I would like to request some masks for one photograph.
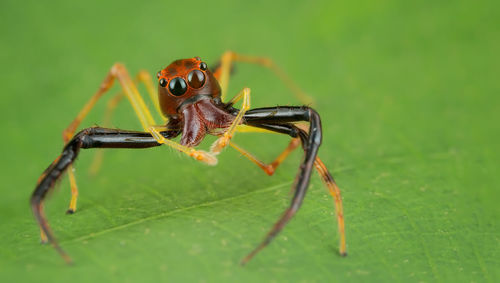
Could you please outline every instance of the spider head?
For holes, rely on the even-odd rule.
[[[159,85],[159,91],[158,91],[160,107],[164,115],[168,117],[179,114],[180,108],[189,103],[194,103],[200,98],[208,96],[214,99],[219,98],[221,92],[219,84],[209,69],[206,63],[202,61],[198,56],[194,58],[176,60],[164,69],[157,73],[157,77]]]

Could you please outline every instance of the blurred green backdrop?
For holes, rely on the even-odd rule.
[[[5,1],[0,2],[1,116],[2,193],[0,199],[0,281],[104,282],[171,281],[209,282],[262,281],[268,282],[383,281],[494,282],[499,280],[498,173],[499,104],[499,2],[443,1],[219,1],[126,2],[122,1]],[[343,192],[349,257],[337,256],[337,233],[332,200],[315,174],[302,209],[272,244],[244,268],[237,264],[262,238],[289,202],[288,192],[301,158],[298,151],[270,178],[231,149],[220,156],[218,167],[207,167],[164,147],[147,150],[107,150],[103,166],[96,178],[87,176],[93,153],[83,150],[76,166],[81,195],[77,214],[70,216],[63,214],[69,201],[69,187],[66,177],[46,205],[47,215],[62,245],[75,260],[75,266],[67,267],[51,247],[39,245],[38,231],[27,203],[39,175],[62,149],[61,133],[98,86],[113,62],[124,62],[132,74],[143,68],[153,73],[178,58],[200,56],[211,64],[226,50],[274,58],[316,101],[315,107],[322,114],[325,138],[319,154],[333,172]],[[240,65],[229,89],[234,94],[245,85],[252,88],[252,106],[294,105],[299,103],[270,72],[257,66]],[[239,134],[235,140],[265,160],[271,160],[287,143],[287,137]],[[112,125],[127,129],[141,129],[128,104],[121,104]],[[82,124],[90,126],[100,123],[106,98]]]

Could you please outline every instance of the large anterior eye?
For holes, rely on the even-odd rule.
[[[194,70],[190,72],[187,77],[189,85],[193,88],[196,89],[202,87],[205,81],[205,77],[204,73],[198,70]]]
[[[176,96],[180,96],[184,94],[187,90],[187,85],[183,78],[177,77],[173,79],[172,79],[169,84],[168,87],[171,93]]]

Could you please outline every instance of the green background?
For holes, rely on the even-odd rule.
[[[254,1],[238,2],[187,1],[157,2],[53,1],[2,1],[0,5],[1,120],[0,281],[102,282],[167,281],[214,282],[258,281],[270,282],[381,281],[494,282],[499,280],[499,237],[498,142],[499,136],[499,7],[494,2],[448,1],[303,1]],[[143,68],[154,73],[178,58],[200,56],[211,65],[228,49],[244,54],[268,56],[278,62],[316,101],[314,106],[323,118],[324,142],[319,154],[335,176],[343,193],[349,257],[343,258],[337,255],[338,241],[333,202],[315,173],[302,209],[270,246],[243,268],[238,263],[260,240],[289,203],[289,191],[301,157],[296,151],[271,178],[230,148],[220,155],[218,167],[207,167],[165,147],[146,150],[107,150],[102,170],[93,178],[87,174],[94,153],[83,150],[76,166],[81,195],[76,215],[64,215],[69,199],[68,178],[64,178],[46,206],[48,217],[58,239],[76,263],[67,267],[51,246],[40,246],[38,232],[27,203],[39,175],[62,150],[61,133],[100,84],[113,62],[123,62],[132,74]],[[245,86],[252,87],[252,107],[300,104],[268,69],[240,63],[229,90],[232,95]],[[288,138],[274,135],[238,134],[235,141],[268,162],[286,146]],[[141,129],[130,106],[123,102],[114,117],[113,126],[128,129]],[[105,98],[82,124],[86,127],[99,124],[106,104]],[[214,139],[209,137],[202,147],[206,148]]]

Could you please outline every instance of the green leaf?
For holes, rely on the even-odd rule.
[[[135,3],[91,1],[2,2],[0,11],[3,96],[0,103],[2,138],[2,195],[0,199],[0,282],[50,281],[55,282],[133,282],[142,281],[201,282],[306,282],[357,281],[499,282],[499,227],[498,152],[500,104],[498,78],[500,68],[497,3],[447,2],[364,1],[340,3],[330,1],[296,2],[235,2]],[[343,195],[348,257],[338,256],[338,236],[333,201],[315,173],[301,210],[276,239],[243,268],[238,262],[259,243],[289,203],[291,187],[301,160],[300,151],[291,155],[271,178],[230,148],[224,151],[217,167],[208,167],[165,147],[143,150],[106,150],[103,166],[95,178],[88,173],[95,152],[83,149],[75,167],[80,193],[77,214],[65,215],[70,196],[68,180],[64,178],[45,205],[50,224],[61,244],[76,263],[67,267],[52,247],[39,245],[39,232],[27,203],[39,175],[62,150],[61,133],[96,89],[114,62],[123,62],[132,74],[145,67],[152,75],[175,59],[200,56],[211,66],[227,48],[243,54],[268,56],[276,61],[315,101],[323,122],[324,137],[320,155],[337,180]],[[247,64],[238,64],[229,92],[235,95],[243,86],[252,88],[252,107],[301,104],[270,71]],[[283,135],[236,134],[235,142],[269,162],[289,143]],[[113,118],[113,126],[125,129],[141,129],[131,107],[124,100]],[[120,88],[114,87],[83,122],[82,128],[101,123],[107,100]],[[209,137],[200,147],[207,148],[214,139]]]

